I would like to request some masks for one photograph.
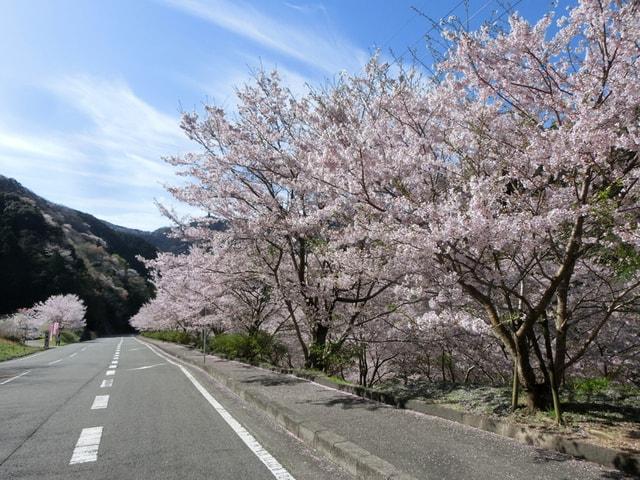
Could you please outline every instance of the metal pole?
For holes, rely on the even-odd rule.
[[[203,364],[206,364],[206,326],[203,326]],[[206,323],[206,305],[205,303],[204,310],[204,317]]]

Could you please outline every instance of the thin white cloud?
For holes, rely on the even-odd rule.
[[[155,228],[170,223],[160,215],[153,198],[164,196],[166,192],[161,184],[178,182],[173,169],[160,157],[182,153],[194,148],[186,138],[179,127],[179,111],[172,115],[160,111],[142,99],[122,80],[110,80],[82,75],[73,75],[48,81],[43,88],[86,117],[86,126],[77,132],[66,134],[53,132],[37,135],[31,132],[16,132],[0,126],[0,172],[26,182],[35,192],[53,201],[88,212],[105,219],[126,221],[125,225],[138,228]]]
[[[10,156],[36,155],[42,157],[62,157],[70,154],[71,152],[63,140],[49,140],[34,136],[25,135],[10,131],[4,127],[0,126],[0,153]]]
[[[299,4],[291,2],[283,2],[287,7],[305,14],[309,14],[317,12],[321,12],[325,13],[326,9],[323,4],[317,3],[307,3]]]
[[[366,52],[338,35],[321,34],[312,24],[302,25],[293,25],[269,16],[244,3],[225,0],[164,0],[168,5],[205,20],[219,27],[255,42],[262,46],[321,70],[332,75],[344,70],[357,70],[365,63],[368,56]]]
[[[167,149],[178,149],[185,144],[185,138],[179,128],[179,117],[178,112],[173,116],[159,111],[138,97],[124,81],[118,79],[108,80],[82,75],[64,77],[51,82],[48,86],[54,93],[65,99],[67,103],[88,116],[95,128],[89,132],[89,139],[98,146],[117,150],[123,147],[128,151],[154,152]]]

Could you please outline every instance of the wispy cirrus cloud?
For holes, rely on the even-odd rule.
[[[0,124],[0,153],[4,152],[8,156],[30,156],[32,155],[46,158],[55,157],[62,157],[70,154],[72,152],[66,146],[64,141],[60,139],[43,139],[39,137],[21,134],[11,131]]]
[[[176,149],[185,144],[185,138],[179,127],[179,114],[170,115],[158,110],[137,96],[122,79],[105,79],[82,75],[68,75],[54,80],[46,85],[51,92],[64,99],[66,103],[84,114],[90,121],[92,126],[85,138],[88,142],[107,149],[125,149],[129,152],[144,152],[148,156],[153,153]]]
[[[162,160],[163,156],[179,154],[193,148],[179,128],[179,111],[172,115],[158,110],[142,99],[121,79],[107,79],[81,75],[69,75],[56,78],[43,84],[42,89],[79,113],[87,122],[82,128],[72,133],[52,130],[48,134],[11,131],[0,118],[0,173],[20,178],[37,193],[57,202],[92,213],[115,223],[119,221],[129,226],[151,229],[169,223],[159,214],[153,198],[167,198],[162,184],[177,182],[173,168]]]
[[[266,14],[243,2],[233,2],[226,0],[164,0],[166,4],[257,43],[266,48],[332,75],[342,70],[357,70],[365,63],[368,56],[367,52],[355,46],[348,40],[335,33],[322,33],[310,23],[305,25],[289,23]]]
[[[290,8],[304,14],[308,14],[317,12],[321,12],[326,13],[326,8],[320,3],[304,3],[284,2],[285,5]]]

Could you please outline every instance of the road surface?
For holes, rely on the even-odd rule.
[[[132,337],[101,339],[57,348],[0,364],[0,479],[7,479],[220,479],[317,479],[346,480],[352,477],[328,461],[320,458],[263,415],[249,408],[238,398],[212,381],[198,369],[183,366]]]

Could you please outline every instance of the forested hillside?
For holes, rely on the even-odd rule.
[[[87,306],[87,329],[100,334],[122,333],[131,330],[127,320],[150,297],[152,289],[146,278],[146,269],[136,258],[137,254],[148,259],[154,257],[157,251],[155,247],[140,237],[113,228],[108,224],[88,214],[54,204],[36,195],[12,179],[0,176],[0,315],[11,313],[20,308],[28,307],[55,294],[75,293],[81,297]]]

